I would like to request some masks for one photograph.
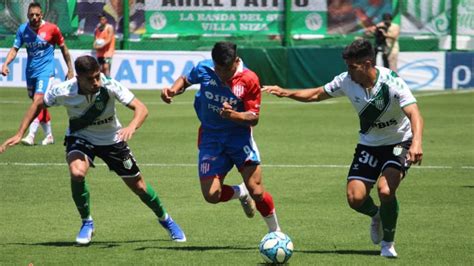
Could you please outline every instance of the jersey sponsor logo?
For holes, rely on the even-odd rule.
[[[238,101],[237,100],[237,99],[230,97],[231,98],[217,94],[215,94],[209,91],[205,91],[204,94],[207,99],[217,102],[224,103],[222,102],[227,102],[232,105],[236,105]]]
[[[114,117],[112,116],[109,117],[104,119],[103,119],[95,121],[90,125],[101,125],[106,124],[112,122]]]
[[[212,79],[209,81],[209,83],[210,85],[216,87],[217,85],[217,84],[216,80]]]
[[[393,119],[387,120],[389,121],[380,122],[376,122],[373,124],[373,128],[374,127],[381,129],[389,126],[397,125],[398,124],[396,120],[396,119],[391,118]]]

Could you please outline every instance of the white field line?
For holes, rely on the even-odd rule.
[[[262,164],[262,167],[267,168],[344,168],[344,169],[349,167],[349,165],[314,165],[310,164],[306,165],[302,164],[290,165],[280,165],[266,164]],[[49,166],[57,166],[64,167],[68,165],[65,163],[34,163],[12,162],[0,162],[0,166],[20,166],[33,167],[42,166],[40,167]],[[178,164],[154,163],[139,163],[138,165],[141,167],[172,167],[170,168],[179,167],[197,167],[196,164],[176,163]],[[411,170],[412,169],[457,169],[474,170],[474,166],[461,166],[459,167],[449,166],[412,166]],[[97,163],[96,166],[106,166],[106,164],[102,163]]]
[[[346,98],[337,98],[322,102],[316,102],[304,103],[295,101],[285,100],[268,100],[270,101],[263,100],[261,105],[284,105],[307,104],[329,104],[344,103],[348,103],[348,101],[344,100]],[[444,91],[424,93],[423,92],[417,93],[415,92],[414,94],[416,98],[435,96],[449,94],[460,94],[473,93],[474,90],[446,90]],[[27,104],[32,102],[26,99],[24,100],[0,100],[0,104]],[[191,105],[194,103],[190,101],[179,101],[179,97],[171,104],[176,105]],[[147,105],[165,105],[165,102],[159,101],[143,101]]]

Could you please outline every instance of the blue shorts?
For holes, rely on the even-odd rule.
[[[51,86],[52,86],[53,76],[41,76],[32,78],[28,77],[26,81],[27,83],[28,96],[32,99],[33,98],[35,94],[45,94],[46,90]]]
[[[213,131],[200,130],[199,135],[199,141],[198,145],[199,151],[199,155],[198,170],[200,179],[203,179],[219,177],[224,177],[232,168],[235,164],[239,172],[244,165],[260,165],[260,157],[258,149],[252,135],[251,128],[243,130],[238,130],[231,132],[225,132],[225,133]]]

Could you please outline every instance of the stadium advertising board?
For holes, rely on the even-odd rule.
[[[445,52],[402,52],[399,54],[398,65],[398,73],[407,83],[412,90],[441,90],[445,88]]]
[[[153,89],[162,88],[166,86],[171,86],[175,79],[186,73],[200,61],[211,58],[210,52],[185,52],[179,51],[175,52],[169,51],[156,52],[152,51],[117,51],[113,58],[111,73],[112,77],[116,79],[129,88],[138,89]],[[27,57],[25,49],[20,49],[15,60],[9,66],[11,74],[6,77],[0,76],[1,87],[24,87],[26,82],[25,71]],[[56,50],[55,54],[56,70],[56,81],[58,82],[66,76],[67,68],[60,52]],[[70,50],[73,60],[80,55],[91,54],[91,51],[79,50]],[[0,49],[0,53],[3,55],[0,60],[3,64],[6,55],[9,49]]]
[[[283,12],[284,1],[265,0],[245,1],[241,0],[221,1],[195,1],[145,0],[145,10],[146,30],[147,34],[172,35],[182,35],[252,35],[257,34],[272,35],[276,35],[282,32]],[[296,0],[297,3],[302,0]]]
[[[474,88],[474,53],[446,53],[446,88],[458,89],[463,88]]]

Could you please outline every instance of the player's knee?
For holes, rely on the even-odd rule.
[[[71,179],[75,181],[80,182],[84,181],[86,173],[86,169],[81,168],[83,167],[79,167],[73,166],[71,164],[70,169],[70,173]]]
[[[207,202],[212,204],[216,204],[220,202],[220,197],[219,193],[215,193],[211,194],[203,194],[204,198],[206,201]]]
[[[351,208],[355,210],[359,209],[362,204],[364,203],[365,199],[361,197],[357,197],[357,196],[351,193],[348,193],[347,196],[347,200],[348,204]]]

